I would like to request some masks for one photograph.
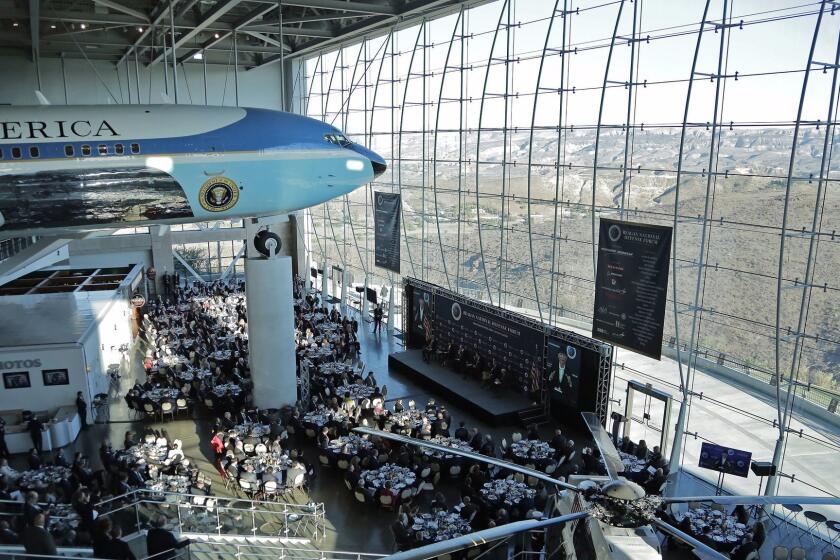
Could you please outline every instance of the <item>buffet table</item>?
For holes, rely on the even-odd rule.
[[[45,423],[42,432],[42,443],[44,452],[64,447],[75,440],[81,429],[81,421],[75,406],[65,406],[52,411],[38,411],[33,413]],[[6,422],[6,435],[5,440],[11,454],[26,453],[33,447],[32,440],[26,423],[22,423],[22,416],[21,411],[4,411],[0,414]],[[48,418],[47,422],[42,420]]]

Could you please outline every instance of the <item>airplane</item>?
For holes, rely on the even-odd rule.
[[[37,235],[73,237],[84,231],[278,215],[316,205],[350,192],[386,172],[386,162],[380,155],[346,138],[339,129],[310,117],[267,109],[173,105],[90,105],[68,106],[44,105],[0,107],[0,235],[19,237]]]
[[[792,496],[719,496],[663,497],[647,494],[640,485],[622,476],[624,465],[610,437],[594,413],[582,412],[582,416],[602,456],[607,476],[574,476],[567,482],[537,470],[475,452],[444,446],[428,441],[365,427],[353,428],[356,433],[463,457],[468,460],[483,463],[539,480],[557,489],[549,514],[541,519],[528,519],[490,528],[389,555],[384,560],[425,560],[499,541],[529,531],[560,528],[566,559],[593,558],[600,560],[660,560],[662,553],[654,528],[690,546],[699,558],[714,560],[728,560],[728,557],[667,522],[667,509],[673,504],[694,502],[727,505],[746,505],[765,506],[777,504],[840,504],[840,500],[828,497]],[[582,533],[587,539],[587,550],[580,550]]]

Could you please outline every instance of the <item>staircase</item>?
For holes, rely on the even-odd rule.
[[[519,411],[518,414],[521,425],[526,428],[531,425],[538,426],[549,422],[550,410],[550,396],[547,382],[542,382],[540,389],[540,393],[539,402],[541,403],[529,408]]]

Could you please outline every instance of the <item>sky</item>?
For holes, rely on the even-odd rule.
[[[744,22],[743,28],[735,27],[725,36],[723,72],[731,77],[722,83],[719,121],[748,123],[781,123],[795,120],[809,50],[817,19],[818,3],[748,0],[733,0],[726,5],[734,23]],[[483,86],[488,85],[481,127],[502,126],[506,111],[502,93],[519,94],[508,102],[508,126],[527,127],[531,121],[540,62],[538,56],[545,44],[555,0],[512,0],[510,4],[511,37],[501,29],[492,52],[492,58],[517,60],[506,68],[498,63],[487,73],[486,67],[500,14],[507,21],[504,2],[499,0],[469,10],[466,19],[465,59],[473,68],[465,72],[468,126],[477,126]],[[618,36],[630,37],[635,13],[638,37],[652,36],[651,42],[637,42],[634,54],[634,83],[649,83],[635,88],[631,121],[648,125],[680,123],[684,113],[687,82],[705,2],[694,0],[625,0],[621,13]],[[425,50],[426,66],[437,75],[422,77],[424,49],[417,49],[412,63],[411,53],[418,37],[419,25],[399,31],[386,49],[403,53],[394,61],[395,75],[404,79],[395,89],[395,105],[406,105],[402,128],[419,130],[426,101],[426,130],[434,128],[438,98],[457,98],[461,76],[450,70],[441,89],[440,78],[458,16],[454,14],[428,23],[418,44],[435,45]],[[579,50],[567,56],[568,86],[576,93],[567,95],[566,123],[583,126],[597,123],[608,48],[587,48],[608,43],[622,2],[568,2],[580,11],[567,18],[567,42]],[[390,128],[391,84],[391,59],[381,66],[384,37],[366,44],[368,64],[358,61],[359,45],[345,48],[343,86],[340,70],[333,77],[333,90],[362,83],[365,65],[371,87],[379,79],[376,100],[378,126]],[[811,72],[803,119],[825,120],[832,75],[818,70]],[[689,122],[712,121],[718,82],[698,76],[693,89]],[[561,58],[553,50],[562,46],[563,18],[555,17],[548,40],[549,53],[543,66],[540,88],[560,88]],[[835,60],[840,17],[827,10],[822,21],[814,60],[831,63]],[[696,72],[707,74],[717,73],[721,34],[709,26],[702,39]],[[609,89],[605,96],[602,123],[626,123],[628,90],[621,86]],[[629,81],[631,49],[624,40],[615,46],[607,80],[622,83]],[[535,124],[556,124],[559,108],[559,96],[540,89]],[[441,103],[440,122],[458,121],[457,103]],[[324,91],[328,86],[337,55],[327,54],[319,66],[326,70]],[[449,67],[460,66],[461,42],[457,37],[452,44]],[[349,105],[360,110],[365,104],[363,87],[356,87]],[[340,93],[331,92],[327,110],[336,113],[343,103]],[[724,0],[711,0],[709,17],[720,20]],[[367,90],[367,106],[373,106],[373,86]],[[316,96],[311,100],[317,113],[322,100]],[[411,64],[408,93],[404,88]],[[347,129],[362,128],[351,120]],[[664,34],[682,35],[657,39]]]

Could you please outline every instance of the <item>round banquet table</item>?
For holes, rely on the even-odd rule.
[[[520,464],[533,463],[538,466],[543,466],[549,462],[553,457],[556,451],[546,442],[535,440],[523,440],[511,444],[511,453],[515,461]]]
[[[364,470],[360,473],[359,486],[375,491],[384,486],[385,482],[390,482],[392,489],[397,493],[401,493],[404,489],[416,486],[417,482],[417,476],[411,469],[393,464],[386,464],[378,469],[372,470]]]
[[[524,483],[517,482],[511,479],[497,479],[484,483],[480,490],[480,497],[488,504],[495,507],[504,506],[508,508],[515,506],[523,512],[530,508],[533,502],[536,492]]]
[[[411,529],[418,544],[423,545],[450,539],[471,533],[472,529],[467,521],[461,517],[459,513],[453,512],[438,511],[433,513],[424,513],[413,517]]]

